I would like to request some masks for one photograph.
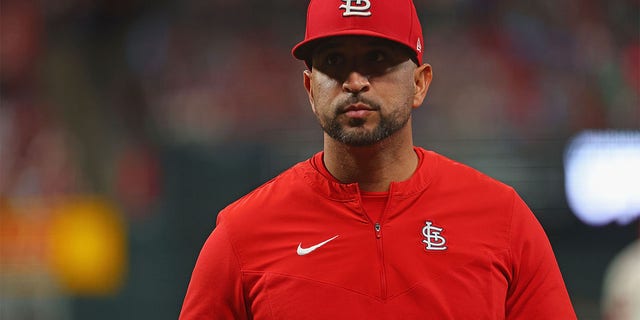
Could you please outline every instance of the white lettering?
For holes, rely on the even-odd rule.
[[[422,242],[426,245],[425,250],[446,250],[447,248],[445,245],[447,240],[440,234],[444,229],[436,226],[433,226],[431,221],[426,221],[426,226],[422,228],[422,235],[426,238]]]
[[[346,3],[341,5],[340,4],[339,9],[344,9],[343,16],[370,16],[371,12],[369,11],[370,5],[370,0],[341,0]]]

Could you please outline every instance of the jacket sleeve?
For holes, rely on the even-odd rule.
[[[183,304],[179,320],[213,320],[225,320],[248,319],[243,292],[239,260],[234,251],[228,237],[227,232],[224,227],[218,226],[214,230],[205,243],[195,265]]]
[[[514,199],[510,235],[510,254],[512,269],[512,276],[508,291],[506,303],[506,319],[577,319],[551,246],[547,237],[541,225],[527,206],[514,191]]]

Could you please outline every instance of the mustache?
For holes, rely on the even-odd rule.
[[[364,104],[368,106],[371,110],[378,111],[380,110],[380,105],[377,103],[367,98],[363,97],[359,95],[349,95],[336,103],[336,114],[345,113],[351,105],[360,104]]]

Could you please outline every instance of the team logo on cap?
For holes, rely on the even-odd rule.
[[[370,16],[371,12],[369,11],[371,4],[369,0],[341,0],[346,3],[339,6],[339,9],[343,9],[345,10],[342,15],[346,17],[347,16]]]
[[[421,52],[422,52],[422,45],[419,37],[417,40],[416,47],[416,51]]]

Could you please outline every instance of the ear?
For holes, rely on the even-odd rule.
[[[423,102],[425,98],[428,91],[429,86],[432,80],[433,75],[431,66],[428,64],[424,64],[414,69],[414,87],[415,89],[413,103],[413,108],[419,107]]]
[[[311,78],[312,72],[311,70],[305,70],[303,73],[303,80],[304,86],[308,94],[309,101],[312,109],[315,114],[316,111],[314,101],[314,95],[312,86],[311,82],[312,82]]]

